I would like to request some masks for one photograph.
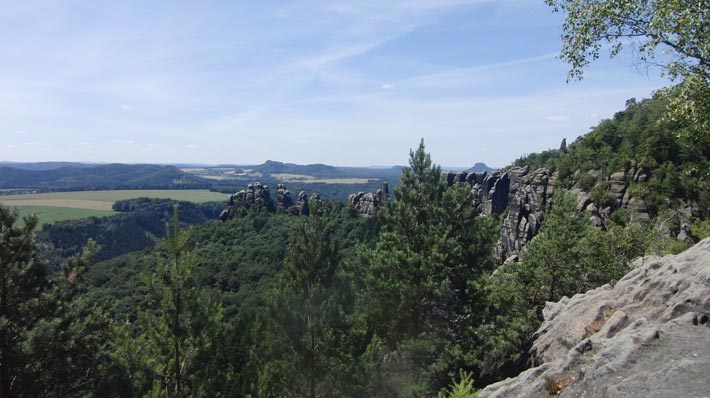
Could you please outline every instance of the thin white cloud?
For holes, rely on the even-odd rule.
[[[437,72],[416,76],[406,80],[407,85],[413,85],[425,87],[453,87],[451,86],[460,87],[466,85],[475,85],[488,82],[496,75],[502,75],[506,69],[548,61],[555,59],[558,53],[548,53],[535,56],[527,57],[501,62],[485,64],[464,68],[454,68]]]
[[[381,85],[381,88],[387,90],[392,89],[396,87],[396,85],[391,83],[386,83]]]
[[[545,118],[546,120],[557,123],[564,123],[569,121],[569,118],[565,116],[561,115],[546,115]]]

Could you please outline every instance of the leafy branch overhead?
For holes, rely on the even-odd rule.
[[[593,61],[598,59],[603,48],[609,46],[612,57],[617,56],[626,45],[638,52],[640,61],[656,63],[664,68],[666,73],[672,78],[683,78],[691,76],[700,76],[707,82],[710,77],[710,29],[707,22],[710,9],[706,0],[566,0],[544,0],[556,12],[566,12],[566,18],[563,24],[563,46],[560,58],[570,64],[569,79],[581,79],[585,68]]]

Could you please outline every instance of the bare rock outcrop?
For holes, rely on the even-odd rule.
[[[613,286],[608,285],[547,305],[543,313],[546,320],[537,332],[530,354],[536,366],[515,377],[488,386],[480,393],[479,398],[506,397],[543,397],[550,396],[573,397],[710,397],[707,376],[710,372],[710,237],[681,254],[662,257],[646,257],[635,261],[630,272]]]
[[[370,217],[374,216],[379,208],[385,205],[386,202],[389,198],[389,191],[387,182],[383,182],[383,187],[376,192],[368,192],[370,193],[360,192],[349,195],[348,201],[349,205],[356,209],[361,214],[366,217]]]
[[[224,222],[233,217],[241,210],[245,210],[259,208],[270,212],[291,214],[298,215],[309,215],[314,204],[318,208],[322,208],[322,202],[319,195],[315,193],[311,195],[310,200],[306,192],[302,191],[294,199],[285,184],[278,184],[275,197],[273,199],[268,186],[257,182],[246,187],[248,188],[229,196],[228,205],[220,214],[219,219]]]
[[[556,175],[543,168],[531,171],[528,167],[512,167],[504,170],[492,172],[478,172],[469,174],[464,171],[457,174],[450,172],[444,175],[449,186],[469,184],[473,195],[473,205],[485,216],[493,214],[505,215],[499,239],[495,249],[495,256],[500,262],[519,253],[522,248],[537,232],[540,226],[542,212],[552,197]]]

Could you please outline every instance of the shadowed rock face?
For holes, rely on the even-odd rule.
[[[379,208],[385,205],[386,202],[389,198],[389,191],[387,182],[383,182],[383,187],[374,193],[357,192],[359,193],[349,195],[348,204],[353,207],[361,214],[366,217],[370,217],[374,216]]]
[[[499,263],[519,253],[522,248],[537,232],[540,226],[542,212],[552,197],[556,176],[545,169],[531,170],[527,167],[515,167],[499,171],[470,173],[464,171],[457,174],[450,172],[444,175],[449,186],[469,184],[473,195],[473,205],[485,216],[493,214],[505,215],[498,243],[495,249],[495,255]]]
[[[249,184],[246,189],[229,196],[227,208],[222,211],[219,217],[221,221],[225,221],[234,216],[239,209],[249,209],[260,208],[270,212],[285,213],[297,215],[309,215],[313,204],[317,207],[321,207],[322,203],[319,195],[314,193],[310,199],[311,205],[309,205],[309,199],[307,194],[303,191],[299,193],[294,201],[290,192],[284,184],[278,184],[277,191],[275,199],[272,199],[269,187],[258,182],[253,184]]]
[[[544,397],[555,391],[564,397],[699,397],[710,396],[708,377],[710,373],[710,237],[682,254],[662,257],[646,257],[635,261],[630,272],[614,286],[607,285],[556,303],[548,303],[543,313],[546,320],[537,332],[531,355],[536,366],[513,378],[486,387],[478,397]]]
[[[494,252],[496,259],[499,263],[515,261],[525,244],[536,235],[541,225],[542,214],[551,201],[557,179],[557,175],[544,168],[532,170],[527,167],[510,167],[497,171],[468,173],[464,171],[457,173],[451,172],[445,173],[443,177],[449,186],[470,185],[473,196],[473,205],[485,216],[493,214],[503,215],[503,222],[499,239]],[[646,171],[633,161],[623,170],[613,173],[604,180],[608,183],[607,194],[614,207],[599,208],[588,193],[576,188],[570,190],[578,199],[577,212],[587,211],[590,221],[599,228],[606,228],[614,209],[622,209],[627,213],[630,222],[647,223],[651,220],[647,203],[642,199],[631,196],[629,185],[633,183],[644,183],[649,177]],[[689,228],[688,221],[693,214],[697,216],[697,211],[689,205],[673,213],[680,220],[673,220],[681,226],[679,232],[668,229],[667,233],[681,241],[687,241]],[[596,178],[601,177],[601,171],[589,171]]]

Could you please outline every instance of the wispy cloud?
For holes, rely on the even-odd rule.
[[[618,110],[628,96],[642,97],[660,84],[656,81],[632,81],[605,70],[590,70],[585,83],[565,86],[566,67],[555,60],[559,33],[544,4],[522,0],[370,0],[356,1],[297,0],[268,4],[244,2],[216,3],[180,3],[166,10],[163,4],[146,2],[114,2],[98,8],[87,3],[53,1],[15,2],[0,9],[0,120],[5,145],[15,145],[1,155],[35,161],[42,148],[53,148],[43,157],[61,158],[62,150],[73,151],[77,160],[112,161],[182,161],[255,163],[271,158],[288,161],[345,164],[394,164],[406,161],[407,149],[423,137],[452,164],[482,160],[499,165],[536,145],[558,144],[561,136],[583,132],[599,118]]]
[[[546,120],[557,123],[564,123],[569,121],[569,118],[565,116],[561,115],[546,115],[545,118]]]

